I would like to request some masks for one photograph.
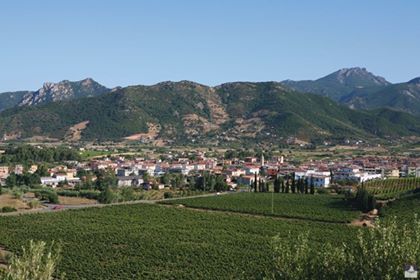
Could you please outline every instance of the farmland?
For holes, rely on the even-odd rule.
[[[357,218],[360,212],[353,209],[345,202],[341,196],[325,195],[305,195],[277,193],[273,194],[269,193],[241,193],[237,194],[189,199],[184,199],[174,200],[166,202],[172,204],[181,204],[188,207],[237,212],[262,215],[270,215],[279,217],[311,220],[315,221],[336,222],[340,222],[345,223]],[[273,213],[272,210],[272,198],[273,200]]]
[[[67,279],[236,279],[252,279],[257,278],[270,267],[272,260],[270,245],[271,238],[277,234],[286,237],[290,231],[294,237],[304,231],[311,231],[310,240],[313,246],[326,242],[340,245],[342,241],[350,241],[355,233],[356,229],[346,225],[301,221],[282,221],[269,217],[250,217],[228,213],[202,212],[186,209],[139,204],[138,205],[113,206],[97,209],[89,209],[43,214],[35,214],[12,217],[0,217],[0,244],[9,250],[16,251],[30,239],[49,241],[53,240],[60,241],[63,247],[63,258],[59,266],[59,270],[66,273]]]
[[[409,191],[415,190],[416,188],[420,188],[420,178],[416,178],[400,178],[396,179],[376,180],[370,181],[364,184],[364,186],[370,193],[374,194],[376,198],[381,199],[390,199],[398,197],[400,195],[405,193]]]
[[[398,221],[405,223],[409,223],[412,221],[415,214],[420,218],[420,194],[419,192],[412,195],[407,196],[387,204],[381,211],[381,215],[386,219],[392,218],[393,216],[397,217]]]

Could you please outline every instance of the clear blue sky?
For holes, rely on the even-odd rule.
[[[192,80],[206,84],[214,85],[230,81],[257,81],[293,79],[315,79],[343,67],[361,66],[394,82],[406,81],[420,75],[420,0],[393,1],[383,0],[322,1],[240,0],[148,0],[1,0],[0,5],[0,91],[39,88],[44,81],[76,80],[91,77],[109,87],[134,84],[151,84],[166,80]]]

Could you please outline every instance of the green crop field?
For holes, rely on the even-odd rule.
[[[177,204],[182,204],[188,207],[218,210],[222,210],[254,214],[271,215],[280,217],[301,219],[330,222],[348,222],[359,217],[361,212],[355,210],[346,203],[342,196],[324,195],[315,195],[291,194],[277,193],[273,194],[269,193],[239,193],[234,194],[188,199],[189,198],[169,201],[164,203]],[[273,213],[272,210],[272,198],[273,200]]]
[[[376,198],[381,199],[389,199],[396,198],[400,195],[416,189],[416,188],[420,188],[420,178],[416,178],[401,178],[381,180],[375,180],[369,181],[363,184],[363,185],[370,193],[374,194]]]
[[[90,209],[66,211],[55,213],[0,217],[0,245],[12,251],[16,251],[30,239],[50,241],[54,240],[62,242],[63,250],[59,270],[66,273],[66,279],[252,279],[259,278],[264,271],[270,268],[272,260],[270,241],[277,234],[286,237],[289,231],[294,236],[304,231],[310,231],[311,246],[317,246],[321,243],[329,242],[339,244],[344,241],[351,241],[357,229],[347,225],[300,221],[283,221],[269,217],[252,217],[226,213],[204,212],[180,208],[138,204]]]
[[[420,219],[420,193],[416,193],[389,203],[381,210],[381,215],[386,219],[391,218],[395,216],[400,223],[410,223],[413,219],[416,214]]]

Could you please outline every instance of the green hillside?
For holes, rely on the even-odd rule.
[[[25,95],[31,92],[28,91],[19,91],[15,92],[6,92],[0,93],[0,111],[5,110],[3,109],[11,108],[18,105],[21,101],[24,95]]]
[[[213,88],[187,81],[180,82],[166,82],[151,86],[135,86],[124,88],[96,97],[84,98],[31,106],[12,108],[0,113],[0,133],[10,139],[23,139],[35,136],[43,136],[60,139],[66,137],[70,127],[82,122],[89,122],[86,128],[81,131],[82,140],[118,140],[134,134],[149,132],[151,124],[158,128],[154,138],[177,143],[243,141],[268,141],[275,142],[288,137],[296,137],[300,139],[320,141],[326,139],[360,138],[365,139],[397,137],[420,134],[420,125],[417,119],[404,113],[387,110],[370,111],[355,111],[339,105],[327,98],[315,95],[296,92],[279,83],[272,82],[258,83],[228,83]]]
[[[367,89],[376,91],[391,84],[382,77],[376,76],[369,72],[364,68],[354,67],[356,68],[344,68],[319,79],[314,80],[293,81],[289,80],[282,82],[286,85],[298,91],[312,93],[319,95],[328,97],[336,101],[338,101],[345,96],[355,91],[363,90]]]
[[[355,108],[361,109],[382,108],[393,108],[391,109],[407,112],[419,116],[420,114],[420,78],[416,78],[406,83],[393,84],[379,90],[364,92],[354,92],[344,97],[339,101]]]

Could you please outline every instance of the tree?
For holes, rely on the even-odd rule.
[[[310,194],[315,194],[315,188],[312,176],[310,179]]]
[[[305,178],[303,184],[304,182],[304,190],[305,194],[308,194],[309,191],[308,180],[309,179]]]
[[[257,192],[258,184],[257,177],[257,173],[254,173],[254,192]]]
[[[291,189],[292,193],[295,193],[296,191],[296,183],[293,177],[292,176],[291,185]]]
[[[286,180],[285,191],[285,193],[289,193],[290,185],[289,184],[289,180]]]
[[[121,192],[121,196],[124,201],[132,201],[136,199],[136,197],[133,188],[129,187],[124,187],[126,188],[122,188]]]
[[[281,192],[284,193],[285,193],[285,184],[283,179],[281,179]]]
[[[280,180],[277,176],[274,181],[274,191],[275,193],[279,193],[280,192],[281,184]]]
[[[106,187],[106,188],[102,190],[99,196],[98,200],[100,203],[109,204],[113,202],[114,202],[115,198],[116,198],[114,193],[112,191],[110,187]]]

